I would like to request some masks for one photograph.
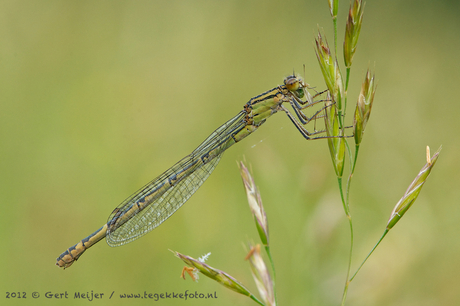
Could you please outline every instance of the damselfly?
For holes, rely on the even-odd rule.
[[[322,116],[322,112],[326,105],[320,109],[309,118],[301,110],[316,104],[322,100],[315,101],[313,96],[307,91],[307,85],[293,74],[284,80],[284,85],[278,86],[251,99],[238,114],[217,129],[189,155],[184,158],[158,177],[143,187],[119,205],[110,215],[106,224],[95,232],[68,249],[58,257],[56,265],[65,268],[70,266],[90,247],[105,237],[108,244],[113,247],[128,243],[144,235],[158,226],[175,212],[192,196],[208,177],[216,166],[225,150],[254,132],[272,115],[280,111],[284,111],[300,132],[307,139],[316,139],[325,137],[310,137],[322,131],[308,132],[303,125]],[[284,103],[289,103],[296,114],[297,118],[285,107]]]

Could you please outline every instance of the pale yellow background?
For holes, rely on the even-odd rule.
[[[327,1],[0,1],[0,303],[15,305],[80,305],[88,302],[72,299],[75,292],[102,292],[106,298],[91,305],[128,305],[118,298],[106,299],[111,293],[216,292],[218,300],[162,300],[157,305],[255,305],[252,301],[202,277],[199,283],[178,279],[184,264],[169,252],[168,248],[197,257],[212,251],[208,263],[233,275],[258,294],[247,265],[243,244],[249,240],[259,242],[235,162],[244,157],[251,165],[268,214],[280,305],[340,305],[349,248],[349,233],[325,141],[306,142],[284,114],[275,115],[256,133],[228,150],[212,176],[182,209],[155,231],[125,247],[111,248],[101,241],[65,272],[54,265],[57,255],[104,224],[112,209],[132,193],[189,153],[217,127],[236,114],[250,98],[281,83],[284,77],[306,66],[306,81],[320,90],[325,88],[313,48],[313,39],[319,24],[332,46],[333,36]],[[417,202],[387,237],[351,285],[347,305],[456,305],[460,303],[459,190],[459,90],[460,8],[457,1],[368,1],[366,5],[363,28],[353,66],[349,93],[350,115],[367,67],[375,68],[378,86],[372,115],[363,141],[350,197],[355,229],[354,270],[380,236],[393,207],[425,162],[425,145],[435,150],[442,144],[444,149]],[[340,1],[339,48],[342,44],[348,1]],[[47,292],[69,292],[69,299],[49,302],[43,295]],[[27,292],[27,299],[6,300],[6,292]],[[152,301],[136,301],[132,305],[151,305]],[[35,290],[42,296],[35,300],[30,296]]]

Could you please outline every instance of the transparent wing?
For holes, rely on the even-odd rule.
[[[178,183],[167,190],[157,199],[147,207],[136,214],[115,230],[108,233],[107,242],[111,247],[123,245],[130,242],[144,235],[158,226],[168,218],[184,204],[198,189],[209,176],[220,160],[222,154],[205,164],[187,176]]]
[[[234,132],[244,127],[244,112],[240,113],[213,132],[204,142],[189,155],[181,160],[168,170],[127,199],[116,208],[109,217],[106,241],[112,247],[128,243],[144,235],[158,226],[175,212],[193,195],[209,176],[218,164],[225,149],[225,143]],[[219,153],[213,158],[204,162],[201,157],[216,148]]]

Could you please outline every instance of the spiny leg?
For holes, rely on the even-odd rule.
[[[299,131],[305,139],[310,140],[314,139],[329,138],[328,136],[311,137],[311,136],[325,132],[325,130],[320,131],[310,132],[305,128],[303,126],[289,111],[289,110],[282,105],[278,106],[284,111]]]
[[[297,120],[292,113],[283,105],[278,106],[284,111],[305,139],[310,140],[318,139],[333,138],[346,138],[353,137],[353,135],[347,136],[344,135],[340,136],[323,136],[311,137],[311,136],[319,134],[326,132],[326,130],[322,130],[318,131],[310,132],[304,127],[302,123]],[[318,116],[324,109],[332,105],[332,104],[324,106],[321,110],[320,110],[315,113],[305,124],[315,119],[315,123],[317,118],[322,118],[326,116],[324,115]],[[293,108],[295,112],[296,110],[296,115],[298,110],[294,107]],[[343,127],[346,128],[350,128],[354,126],[346,126],[348,127]]]
[[[328,107],[329,107],[333,104],[326,105],[322,107],[322,108],[315,112],[315,114],[309,118],[300,110],[305,108],[306,107],[298,109],[295,102],[294,101],[296,100],[288,100],[297,116],[302,123],[304,125],[308,123],[314,119],[322,118],[325,116],[324,114],[320,115],[320,113]],[[311,106],[317,103],[322,102],[325,100],[320,100],[318,101],[317,101],[313,104],[308,104],[308,106]]]
[[[325,115],[321,114],[325,109],[334,104],[326,103],[322,108],[318,110],[310,117],[309,117],[302,112],[302,110],[317,104],[318,103],[327,101],[325,100],[321,100],[313,101],[314,98],[320,95],[326,91],[318,93],[312,98],[306,98],[311,102],[307,103],[295,95],[291,95],[288,101],[293,109],[298,118],[303,126],[314,120],[315,124],[314,128],[315,132],[313,134],[301,126],[297,120],[293,121],[293,122],[305,138],[305,133],[309,133],[313,135],[324,131],[316,131],[316,119],[325,117]],[[287,113],[292,121],[293,116],[288,111]],[[305,91],[306,94],[309,94],[308,91]],[[300,105],[299,103],[303,104],[305,105]]]

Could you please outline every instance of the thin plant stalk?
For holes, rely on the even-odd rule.
[[[326,43],[321,43],[324,41],[319,34],[317,41],[317,54],[323,74],[329,89],[332,93],[332,98],[338,107],[337,111],[333,113],[331,109],[329,120],[326,118],[326,132],[336,137],[344,136],[344,117],[346,112],[348,87],[349,83],[352,60],[356,49],[362,22],[363,10],[362,0],[354,0],[350,5],[343,46],[344,60],[346,69],[345,86],[343,83],[337,59],[337,21],[338,1],[328,0],[334,27],[334,42],[335,58],[334,65],[332,66],[331,56]],[[354,124],[359,126],[360,137],[356,147],[354,159],[352,156],[350,148],[346,139],[342,139],[342,147],[347,149],[350,161],[350,174],[347,181],[346,190],[346,196],[344,196],[342,173],[343,173],[343,162],[345,150],[342,151],[336,143],[329,141],[329,146],[333,162],[336,172],[342,204],[349,223],[350,231],[350,249],[346,280],[344,290],[342,301],[342,305],[344,305],[349,285],[349,279],[351,268],[353,249],[354,236],[352,220],[349,203],[350,184],[355,167],[359,150],[359,143],[370,113],[370,107],[367,112],[361,108],[356,111],[362,120],[356,120],[356,113]],[[341,134],[337,131],[337,121]],[[343,161],[338,163],[338,157]],[[370,98],[366,94],[364,98]],[[329,115],[326,110],[326,117]]]

